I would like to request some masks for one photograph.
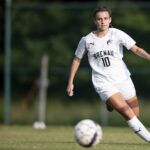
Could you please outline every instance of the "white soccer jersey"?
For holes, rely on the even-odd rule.
[[[123,55],[123,46],[124,46],[129,50],[134,44],[135,46],[135,41],[128,35],[122,31],[115,28],[109,28],[108,32],[105,36],[100,38],[96,36],[93,32],[90,33],[86,36],[81,39],[75,52],[75,56],[81,59],[84,55],[86,52],[88,55],[88,60],[90,65],[92,69],[92,80],[95,87],[95,88],[100,86],[100,84],[113,83],[113,84],[121,82],[127,79],[130,75],[130,73],[127,68],[123,60],[122,61]]]

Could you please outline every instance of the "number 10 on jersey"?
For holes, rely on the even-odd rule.
[[[105,58],[101,58],[103,63],[104,67],[109,67],[110,66],[110,62],[109,57],[103,57]]]

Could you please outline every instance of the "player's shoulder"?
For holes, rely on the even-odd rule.
[[[92,37],[92,32],[91,32],[87,34],[83,36],[82,35],[82,39],[86,40],[87,39]]]
[[[116,28],[110,28],[110,32],[113,34],[118,35],[126,33],[120,29]]]
[[[94,40],[94,36],[93,32],[91,32],[87,34],[84,38],[86,42],[90,42]]]
[[[80,41],[86,43],[92,40],[93,38],[92,32],[89,33],[81,37]]]
[[[93,34],[93,32],[91,32],[85,35],[87,36],[84,37],[88,37],[87,38],[92,36]]]

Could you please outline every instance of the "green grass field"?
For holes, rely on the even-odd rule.
[[[71,126],[48,126],[46,129],[42,130],[36,130],[29,126],[12,126],[8,127],[0,126],[0,150],[81,150],[85,149],[102,150],[150,150],[150,144],[145,142],[135,135],[129,128],[117,127],[104,127],[103,130],[103,139],[100,144],[95,147],[91,148],[83,148],[78,145],[75,141],[73,135],[73,127]]]

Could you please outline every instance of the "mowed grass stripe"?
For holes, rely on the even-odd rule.
[[[46,129],[42,130],[36,130],[29,126],[12,126],[8,127],[0,126],[0,150],[81,150],[85,149],[80,146],[75,142],[73,134],[74,131],[72,126],[48,126]],[[89,149],[98,150],[146,150],[150,150],[150,144],[145,142],[134,134],[129,128],[121,127],[103,127],[103,139],[100,144],[95,147]]]

